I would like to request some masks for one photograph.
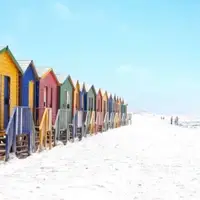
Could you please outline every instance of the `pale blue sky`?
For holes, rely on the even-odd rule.
[[[36,66],[52,66],[59,72],[64,72],[91,84],[92,83],[109,91],[125,98],[129,104],[129,110],[141,109],[156,112],[200,114],[200,1],[196,0],[171,0],[165,1],[157,0],[153,1],[143,0],[103,0],[99,1],[89,0],[36,0],[32,1],[22,0],[7,0],[1,2],[0,23],[0,45],[8,44],[13,52],[17,59],[34,59]]]

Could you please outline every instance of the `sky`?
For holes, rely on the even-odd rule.
[[[102,88],[113,94],[124,98],[128,105],[129,111],[135,111],[144,110],[150,112],[170,114],[174,113],[200,115],[200,1],[196,0],[168,0],[164,1],[156,0],[103,0],[99,1],[89,0],[36,0],[32,1],[22,0],[7,0],[1,2],[0,23],[0,45],[8,45],[17,60],[21,60],[32,59],[37,67],[52,67],[57,74],[69,74],[74,78],[92,84],[97,88]]]

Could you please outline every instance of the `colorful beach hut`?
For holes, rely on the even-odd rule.
[[[99,87],[98,92],[96,96],[96,112],[102,112],[102,92],[100,88]]]
[[[117,105],[116,100],[117,102],[116,94],[114,94],[113,101],[113,109],[114,115],[117,111]]]
[[[28,106],[31,110],[34,117],[34,120],[36,120],[36,109],[39,105],[39,77],[36,70],[34,63],[32,60],[18,60],[18,62],[24,73],[23,73],[21,85],[21,105],[24,106]]]
[[[43,114],[45,108],[51,108],[52,112],[52,124],[54,124],[56,119],[57,112],[59,107],[59,88],[60,84],[52,68],[37,68],[37,72],[38,72],[40,78],[39,85],[39,121],[40,121]]]
[[[83,123],[87,122],[86,121],[87,113],[87,94],[85,86],[85,83],[83,82],[78,83],[80,84],[80,96],[79,100],[80,98],[80,104],[79,102],[80,106],[80,110],[83,111]]]
[[[96,96],[96,132],[101,132],[102,130],[103,122],[102,107],[102,98],[103,98],[101,89],[99,87],[98,92]]]
[[[61,85],[60,88],[60,108],[63,109],[67,109],[69,111],[68,114],[68,123],[72,123],[73,110],[74,96],[74,85],[70,75],[69,74]]]
[[[104,119],[106,114],[108,111],[108,96],[107,91],[103,90],[101,90],[102,96],[102,107],[103,119]]]
[[[90,86],[92,85],[85,84],[87,95],[87,111],[89,111],[91,113],[90,118],[90,126],[89,131],[91,134],[95,132],[96,131],[95,128],[96,111],[96,91],[94,85]]]
[[[108,93],[108,107],[109,117],[110,119],[111,113],[112,113],[114,108],[113,107],[113,98],[111,93]]]
[[[7,127],[9,120],[14,108],[19,105],[20,101],[20,87],[21,79],[23,72],[23,71],[17,61],[14,57],[8,46],[4,47],[0,47],[0,134],[3,135],[5,134],[5,130]]]
[[[74,94],[73,107],[73,113],[75,114],[77,110],[78,112],[80,109],[80,85],[78,80],[73,79],[74,90]]]
[[[124,113],[124,99],[122,97],[121,102],[121,117]]]
[[[85,113],[87,110],[87,94],[85,86],[85,83],[81,82],[79,83],[80,85],[80,110],[83,110]]]
[[[87,99],[87,110],[92,111],[96,111],[96,91],[94,85],[90,86],[92,85],[86,85]]]

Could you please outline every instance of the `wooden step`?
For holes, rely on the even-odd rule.
[[[0,147],[5,147],[7,145],[4,143],[0,143]]]
[[[28,148],[28,145],[19,145],[21,146],[16,146],[16,148]]]
[[[0,131],[0,136],[4,136],[6,134],[6,130],[2,129]]]
[[[23,149],[19,151],[16,151],[17,154],[26,153],[28,153],[28,149]]]

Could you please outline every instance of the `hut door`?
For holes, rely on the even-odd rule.
[[[79,110],[79,94],[80,93],[76,92],[76,110]]]
[[[84,110],[84,93],[82,93],[81,96],[81,109]]]
[[[106,101],[103,101],[104,106],[102,107],[104,108],[103,113],[103,118],[104,118],[107,110]]]
[[[92,111],[93,109],[93,100],[90,96],[89,98],[89,110]]]
[[[6,76],[4,78],[4,127],[6,130],[9,121],[10,113],[10,77]]]
[[[31,81],[29,83],[29,107],[32,113],[33,113],[34,103],[34,83],[35,82]]]

